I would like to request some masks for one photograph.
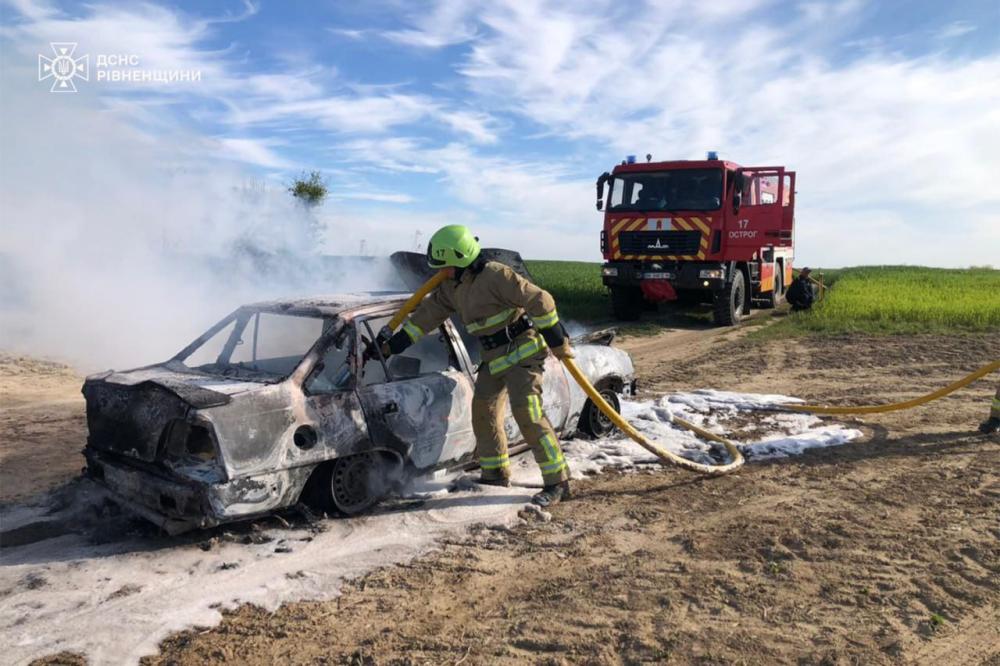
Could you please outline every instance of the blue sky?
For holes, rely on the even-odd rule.
[[[145,145],[158,160],[133,188],[156,184],[178,170],[197,170],[216,180],[256,178],[278,189],[300,171],[320,170],[333,194],[319,213],[328,230],[324,249],[337,253],[407,249],[445,222],[472,224],[487,244],[517,248],[528,257],[600,260],[593,180],[629,153],[673,159],[699,158],[709,149],[742,164],[782,164],[799,171],[798,262],[828,266],[880,263],[914,263],[951,266],[997,263],[1000,247],[1000,2],[741,1],[550,2],[521,0],[402,2],[49,3],[18,0],[2,4],[4,123],[15,123],[35,107],[66,116],[48,125],[69,147],[79,140],[79,121],[83,105],[119,129],[98,140],[110,169],[118,152]],[[136,85],[94,80],[81,82],[78,97],[53,96],[34,78],[35,58],[53,41],[77,41],[80,54],[136,54],[142,69],[201,71],[201,80],[167,85]],[[51,157],[82,171],[92,164],[93,146]]]

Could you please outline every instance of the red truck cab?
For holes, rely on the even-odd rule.
[[[637,319],[647,303],[672,301],[712,303],[717,324],[734,325],[754,306],[772,307],[778,303],[791,279],[794,238],[795,173],[780,166],[746,167],[718,158],[712,152],[706,160],[689,161],[637,162],[632,157],[597,178],[597,208],[605,213],[600,245],[605,262],[602,269],[603,282],[610,289],[614,314],[621,320]]]

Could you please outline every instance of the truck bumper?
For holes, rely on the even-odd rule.
[[[606,287],[641,286],[642,282],[652,280],[665,280],[676,290],[695,291],[714,291],[722,289],[725,284],[725,265],[719,262],[606,262],[602,268],[602,281]],[[702,271],[721,271],[721,277],[701,277]]]

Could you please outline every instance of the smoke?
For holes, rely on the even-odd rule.
[[[171,121],[166,108],[145,120],[156,125],[155,138],[144,130],[129,104],[111,104],[82,87],[78,94],[51,94],[20,56],[12,63],[12,49],[0,49],[3,93],[0,108],[0,349],[58,358],[87,371],[109,367],[121,368],[165,360],[238,304],[270,298],[399,287],[389,273],[388,261],[333,261],[320,253],[346,254],[357,248],[318,247],[315,214],[297,203],[278,181],[265,184],[220,157],[219,140],[189,132]]]

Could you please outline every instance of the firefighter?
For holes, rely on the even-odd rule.
[[[999,386],[993,399],[990,414],[987,420],[981,423],[979,427],[980,432],[987,434],[992,434],[1000,432],[1000,388]]]
[[[809,278],[811,270],[807,267],[801,270],[798,276],[788,288],[786,295],[786,299],[790,304],[793,311],[807,310],[811,308],[815,297],[812,284]]]
[[[384,355],[399,354],[427,333],[433,331],[455,312],[460,316],[468,332],[478,336],[482,349],[482,362],[478,370],[472,404],[472,418],[481,472],[480,483],[505,487],[510,485],[508,442],[504,431],[505,407],[509,398],[514,417],[542,472],[544,488],[531,499],[537,505],[548,506],[569,497],[569,470],[555,433],[543,410],[542,389],[544,362],[549,350],[560,359],[573,357],[564,326],[559,320],[554,300],[549,293],[520,276],[504,264],[488,261],[482,257],[478,240],[466,226],[449,225],[441,228],[430,239],[426,256],[430,267],[449,271],[449,277],[417,307],[399,331],[387,339],[384,333],[379,340]]]

